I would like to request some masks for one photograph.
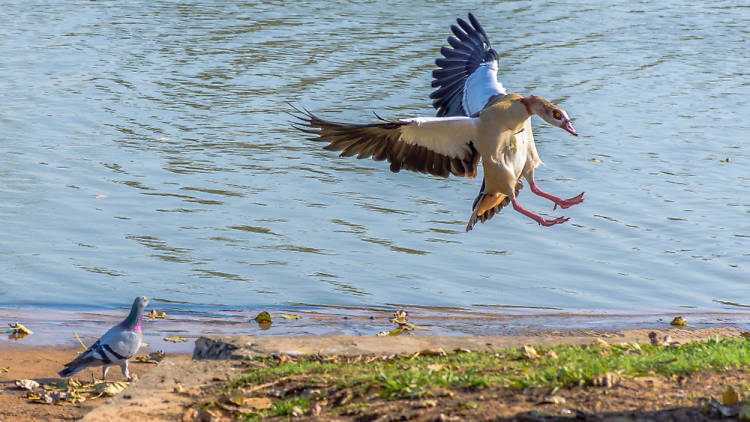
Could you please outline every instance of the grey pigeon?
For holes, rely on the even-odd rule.
[[[110,366],[119,365],[124,376],[130,381],[132,380],[128,368],[128,361],[138,350],[142,342],[142,322],[144,309],[149,303],[146,297],[136,297],[128,317],[119,324],[110,329],[88,349],[72,361],[66,364],[64,369],[58,373],[62,377],[68,377],[88,367],[103,366],[102,379],[106,379],[106,375]]]

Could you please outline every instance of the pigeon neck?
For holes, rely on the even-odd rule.
[[[122,328],[133,330],[138,332],[142,332],[142,323],[143,313],[139,306],[133,306],[128,316],[121,324]]]

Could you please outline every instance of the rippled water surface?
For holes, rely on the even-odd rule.
[[[395,304],[473,308],[499,312],[534,307],[579,311],[718,310],[750,306],[750,156],[746,147],[750,132],[749,9],[730,2],[451,2],[207,2],[184,0],[177,2],[4,2],[0,41],[0,306],[119,307],[141,294],[187,309],[314,305],[384,307]],[[456,16],[476,13],[501,56],[500,79],[509,91],[540,95],[566,108],[581,136],[574,138],[535,119],[538,150],[547,165],[537,171],[538,182],[546,191],[566,197],[586,191],[584,204],[553,213],[551,203],[524,190],[519,199],[530,210],[571,217],[570,223],[545,229],[510,209],[467,234],[463,231],[480,181],[390,172],[384,163],[338,157],[290,129],[287,102],[303,105],[327,117],[347,121],[373,120],[372,111],[389,118],[434,115],[429,97],[433,64]]]

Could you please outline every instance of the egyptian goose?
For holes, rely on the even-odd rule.
[[[379,117],[380,122],[367,124],[338,123],[321,119],[308,111],[295,108],[299,121],[294,124],[295,128],[311,135],[310,140],[329,143],[323,148],[341,152],[340,156],[348,157],[356,155],[359,159],[371,157],[376,161],[389,160],[391,171],[396,172],[405,169],[445,177],[451,174],[462,177],[475,177],[480,156],[484,170],[482,189],[475,201],[466,231],[471,230],[477,221],[485,222],[509,203],[518,211],[545,227],[568,221],[563,217],[548,220],[522,207],[515,198],[521,186],[520,177],[527,179],[533,192],[554,202],[556,207],[566,208],[583,201],[582,194],[569,199],[562,199],[544,192],[536,186],[533,177],[535,167],[540,163],[531,132],[530,118],[534,113],[549,123],[577,136],[566,112],[539,97],[508,94],[497,81],[497,53],[491,48],[485,32],[473,16],[469,13],[470,25],[461,19],[457,20],[463,31],[455,26],[450,27],[459,39],[451,37],[447,40],[455,50],[444,47],[441,51],[446,58],[435,61],[441,69],[434,71],[433,86],[441,87],[431,95],[439,117],[421,117],[408,119],[386,120]]]

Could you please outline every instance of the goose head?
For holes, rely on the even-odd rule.
[[[549,124],[560,128],[575,136],[578,136],[566,112],[561,108],[556,106],[541,97],[531,95],[531,96],[523,98],[522,101],[526,107],[529,114],[536,114]]]

